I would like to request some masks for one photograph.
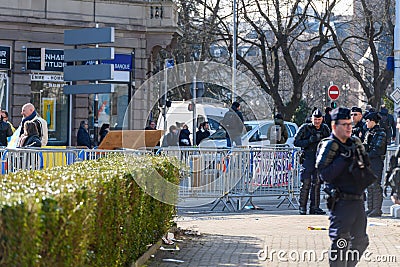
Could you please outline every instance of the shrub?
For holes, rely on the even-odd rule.
[[[130,157],[117,156],[93,161],[86,161],[67,166],[38,171],[23,171],[1,176],[0,191],[0,266],[126,266],[133,262],[146,250],[148,245],[157,241],[168,229],[175,211],[174,206],[160,202],[147,194],[137,183],[137,177],[144,177],[151,170],[163,175],[164,179],[177,185],[179,181],[179,172],[176,160],[163,157]]]

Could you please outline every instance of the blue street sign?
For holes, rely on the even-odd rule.
[[[174,66],[174,59],[167,59],[166,62],[166,68],[173,68]]]
[[[114,56],[114,60],[103,60],[102,59],[101,64],[113,64],[114,66],[114,70],[117,71],[131,71],[132,69],[132,55],[130,54],[115,54]]]

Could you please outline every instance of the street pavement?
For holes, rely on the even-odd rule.
[[[173,251],[158,250],[146,264],[146,266],[256,266],[328,266],[328,258],[327,251],[330,245],[327,229],[329,225],[328,215],[298,215],[297,209],[287,205],[287,201],[277,209],[278,199],[271,197],[267,198],[257,198],[252,202],[263,210],[246,209],[234,212],[222,211],[222,204],[213,211],[209,211],[213,205],[209,204],[194,208],[178,208],[178,214],[176,221],[181,234],[175,238],[183,241],[175,241],[174,245],[161,245],[167,249],[180,249]],[[390,200],[386,197],[383,208],[384,214],[381,218],[368,218],[368,226],[367,230],[370,240],[370,244],[358,266],[399,266],[400,260],[400,220],[390,217],[389,212],[391,204]],[[309,230],[309,227],[313,227],[318,230]],[[321,207],[326,210],[325,204]]]

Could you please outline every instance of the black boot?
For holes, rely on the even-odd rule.
[[[310,208],[309,214],[321,215],[325,215],[326,213],[325,211],[319,208]]]
[[[382,208],[383,196],[382,187],[377,183],[376,183],[372,185],[373,187],[373,196],[372,194],[373,201],[373,205],[374,203],[373,210],[366,216],[371,217],[380,217],[382,214]]]
[[[306,207],[299,207],[299,214],[302,215],[306,215]]]
[[[367,216],[372,212],[374,207],[373,198],[373,189],[374,185],[370,185],[369,187],[368,185],[367,192],[367,207],[366,214]]]
[[[299,214],[302,215],[306,215],[307,206],[308,198],[310,187],[311,181],[310,179],[306,179],[302,184],[301,189],[300,187],[299,204],[300,204],[299,209]]]
[[[321,186],[318,180],[317,183],[312,185],[311,188],[312,192],[311,193],[311,202],[309,214],[321,215],[325,215],[326,213],[326,212],[319,208],[320,204],[320,188]]]

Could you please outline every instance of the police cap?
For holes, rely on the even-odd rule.
[[[351,108],[351,112],[357,112],[362,113],[362,109],[356,106],[354,106]]]
[[[332,121],[335,121],[343,119],[351,119],[350,114],[350,109],[346,108],[339,107],[339,108],[334,109],[331,113],[331,117]]]
[[[312,114],[313,117],[319,118],[323,116],[320,110],[318,109],[316,109]]]
[[[365,120],[369,119],[371,121],[379,122],[381,119],[381,117],[378,112],[370,112],[365,116]]]

